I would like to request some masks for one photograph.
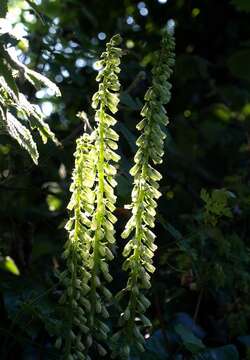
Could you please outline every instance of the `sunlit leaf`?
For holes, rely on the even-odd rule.
[[[37,147],[29,130],[23,125],[9,112],[7,112],[6,121],[6,129],[11,137],[13,137],[19,144],[21,146],[26,150],[27,150],[35,164],[37,164],[39,155],[37,149]]]
[[[11,257],[8,256],[3,258],[1,256],[0,259],[0,268],[9,272],[15,275],[20,275],[20,272],[14,261]]]

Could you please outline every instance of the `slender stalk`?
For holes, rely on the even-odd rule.
[[[98,275],[98,270],[100,266],[100,256],[99,252],[100,242],[100,235],[103,224],[104,214],[104,153],[104,124],[102,119],[104,114],[103,105],[101,105],[100,113],[100,117],[98,131],[99,153],[97,168],[98,185],[97,192],[97,203],[96,222],[97,226],[95,232],[94,238],[93,255],[93,267],[91,277],[91,289],[92,311],[91,326],[94,327],[94,323],[96,308],[96,278]]]

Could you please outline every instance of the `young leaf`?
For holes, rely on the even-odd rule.
[[[0,268],[11,273],[15,275],[20,275],[20,272],[14,261],[11,257],[7,256],[8,257],[0,257]]]

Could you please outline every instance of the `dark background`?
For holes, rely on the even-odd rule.
[[[38,167],[34,165],[28,155],[9,137],[1,135],[0,154],[0,241],[1,253],[14,259],[21,273],[19,277],[2,270],[0,275],[0,359],[60,359],[60,354],[53,349],[53,329],[63,320],[57,318],[57,301],[60,296],[54,271],[63,268],[61,254],[67,235],[63,227],[68,216],[66,208],[69,197],[69,187],[74,160],[75,140],[87,127],[75,114],[84,110],[94,127],[91,98],[97,87],[93,65],[105,47],[105,43],[113,34],[120,33],[124,40],[125,55],[123,59],[121,78],[122,88],[117,130],[120,135],[120,152],[122,158],[118,175],[117,231],[119,235],[130,214],[122,206],[130,201],[131,179],[128,173],[135,152],[136,126],[146,90],[150,83],[153,52],[160,47],[160,28],[175,23],[176,51],[176,66],[172,81],[172,98],[168,108],[170,123],[168,127],[164,161],[160,169],[163,176],[156,228],[158,250],[155,257],[156,271],[149,294],[152,304],[149,314],[154,326],[148,337],[146,353],[141,356],[135,354],[131,359],[157,360],[170,359],[250,359],[250,324],[249,285],[250,278],[249,233],[250,191],[249,187],[250,115],[250,0],[169,0],[164,3],[153,0],[141,2],[125,0],[53,0],[37,1],[37,13],[30,8],[23,8],[18,19],[26,28],[29,48],[22,41],[18,45],[24,53],[19,57],[33,69],[43,73],[58,84],[62,93],[61,99],[50,96],[45,91],[38,94],[26,83],[20,85],[33,102],[42,104],[47,101],[53,104],[53,111],[47,120],[63,146],[57,147],[51,143],[43,146],[38,138],[40,159]],[[118,237],[117,255],[112,268],[117,269],[121,262],[120,252],[125,242]],[[117,292],[126,276],[118,271],[112,287]],[[11,7],[21,7],[23,1],[9,3]],[[206,189],[205,196],[200,196],[201,189]]]

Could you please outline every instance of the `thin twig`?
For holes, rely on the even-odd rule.
[[[197,303],[194,314],[193,319],[194,323],[196,322],[200,308],[202,298],[204,293],[204,289],[202,288],[200,291],[198,298]]]

